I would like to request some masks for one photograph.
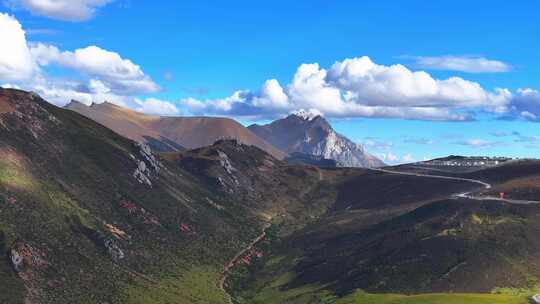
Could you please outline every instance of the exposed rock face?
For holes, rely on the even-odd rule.
[[[152,186],[151,177],[158,174],[161,168],[161,164],[156,158],[152,152],[149,146],[145,144],[139,143],[138,145],[140,149],[139,153],[142,160],[133,156],[135,163],[136,161],[137,166],[133,174],[133,176],[139,183],[147,185],[151,187]]]
[[[24,259],[22,255],[16,248],[12,248],[10,251],[10,255],[12,264],[16,272],[19,272],[23,270],[24,266]]]
[[[228,156],[223,151],[219,150],[218,151],[218,155],[220,158],[220,163],[222,167],[226,170],[228,174],[233,174],[233,171],[237,171],[236,170],[232,165]]]
[[[282,150],[288,153],[295,153],[295,152],[318,156],[328,159],[336,160],[340,166],[351,167],[377,167],[384,166],[383,162],[374,156],[366,152],[362,146],[337,133],[323,117],[319,115],[315,115],[302,111],[267,125],[253,125],[248,128],[260,137]]]
[[[108,239],[104,241],[104,245],[107,250],[107,252],[116,263],[125,257],[125,255],[123,251],[116,242],[112,239]]]

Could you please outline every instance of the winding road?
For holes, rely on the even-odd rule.
[[[225,290],[225,283],[229,273],[238,261],[246,253],[266,237],[266,230],[270,227],[270,223],[266,223],[263,229],[262,233],[255,238],[250,244],[234,256],[224,268],[218,286],[226,296],[228,304],[234,304],[231,295]],[[383,173],[431,178],[468,182],[477,184],[483,187],[483,189],[491,189],[492,185],[486,182],[479,180],[467,178],[428,174],[409,172],[396,171],[378,168],[370,168],[369,170]],[[452,198],[464,198],[476,200],[492,200],[506,202],[512,204],[518,204],[522,205],[531,204],[540,204],[540,201],[508,199],[490,196],[475,196],[471,194],[479,191],[474,189],[473,191],[456,193],[451,195]],[[317,168],[318,174],[318,182],[324,180],[323,171]],[[315,184],[302,194],[300,195],[302,197],[313,189],[317,183],[313,183]],[[535,301],[536,299],[540,304],[540,295],[536,295]]]
[[[409,172],[405,172],[376,168],[372,168],[369,170],[391,174],[395,174],[413,176],[432,178],[451,180],[460,181],[464,181],[474,183],[481,185],[486,189],[491,189],[492,185],[486,182],[479,180],[466,178],[437,175]],[[540,201],[528,200],[507,199],[498,197],[488,196],[475,196],[471,194],[479,191],[476,190],[468,192],[462,193],[458,193],[451,195],[454,198],[464,198],[476,200],[492,200],[506,202],[512,204],[518,204],[522,205],[533,204],[540,204]]]

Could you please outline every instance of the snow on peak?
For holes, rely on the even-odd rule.
[[[309,110],[299,109],[301,110],[293,111],[291,114],[296,116],[302,119],[303,120],[310,121],[317,117],[317,116],[321,116],[323,115],[319,110],[315,109],[307,109]]]

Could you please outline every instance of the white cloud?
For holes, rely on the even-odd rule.
[[[28,88],[37,93],[46,100],[58,106],[64,106],[72,100],[76,100],[87,105],[94,103],[102,103],[106,101],[115,104],[126,107],[133,107],[135,104],[132,97],[125,96],[116,94],[109,89],[103,82],[95,79],[90,79],[88,83],[82,83],[70,81],[54,80],[49,80],[42,78]]]
[[[388,153],[381,153],[377,155],[381,160],[390,165],[395,165],[407,163],[411,163],[416,161],[413,155],[409,153],[407,153],[401,156],[399,156],[391,152],[386,152]]]
[[[54,62],[63,67],[73,69],[91,77],[100,79],[112,90],[121,94],[131,94],[155,92],[159,90],[159,86],[146,75],[138,65],[134,64],[131,60],[122,58],[118,53],[112,52],[95,46],[91,46],[73,51],[68,51],[60,52],[57,47],[41,44],[37,44],[31,47],[32,54],[37,62],[41,65],[47,65]]]
[[[57,47],[40,43],[28,43],[21,25],[14,17],[0,13],[0,34],[3,43],[0,49],[0,81],[8,82],[9,86],[37,92],[51,102],[57,105],[64,105],[73,99],[89,104],[93,102],[98,103],[107,101],[121,105],[139,106],[132,96],[136,94],[154,92],[160,88],[147,76],[138,65],[114,52],[108,51],[95,46],[91,46],[73,51],[61,51]],[[66,69],[70,69],[79,73],[81,77],[70,80],[46,78],[46,69],[52,65]]]
[[[155,98],[150,98],[143,100],[139,99],[135,99],[135,102],[139,105],[136,108],[137,111],[149,114],[162,115],[168,116],[169,115],[175,115],[179,114],[179,111],[175,105],[167,101],[160,100]]]
[[[386,153],[381,153],[378,155],[381,160],[389,164],[395,164],[399,159],[400,158],[396,155],[390,152]]]
[[[36,71],[36,66],[33,60],[29,49],[26,42],[25,34],[20,23],[13,17],[7,14],[0,13],[0,36],[2,40],[2,45],[0,48],[0,80],[10,81],[23,80],[29,79]]]
[[[12,84],[8,83],[7,83],[0,85],[1,88],[8,89],[20,89],[18,90],[22,89],[17,85]]]
[[[60,57],[60,52],[58,48],[54,46],[41,43],[30,44],[30,52],[34,61],[41,66],[46,66],[53,62],[57,61]]]
[[[365,138],[362,142],[361,144],[369,150],[371,151],[376,150],[387,150],[393,147],[393,143],[388,141],[381,141],[375,138]]]
[[[495,147],[495,146],[503,144],[503,143],[496,141],[492,141],[481,139],[469,139],[462,141],[454,142],[454,144],[457,144],[467,146],[473,148],[483,149],[487,149]]]
[[[479,106],[491,108],[496,108],[505,104],[507,100],[507,91],[499,90],[492,92],[485,91],[479,84],[456,77],[440,80],[432,78],[429,74],[423,71],[412,71],[400,64],[389,66],[377,65],[368,56],[358,58],[348,59],[334,64],[328,72],[328,82],[343,91],[351,92],[351,99],[358,103],[370,106],[393,106],[422,107],[472,107]]]
[[[414,157],[413,158],[412,154],[408,153],[402,156],[402,162],[407,163],[411,163],[416,161]]]
[[[29,36],[39,35],[43,36],[48,35],[55,35],[59,33],[56,30],[44,28],[29,28],[31,29],[26,29],[26,34]]]
[[[93,17],[97,8],[104,6],[114,0],[9,0],[6,2],[14,8],[23,8],[29,10],[32,14],[49,17],[50,18],[68,21],[82,21],[87,20]]]
[[[7,81],[2,87],[9,88],[17,88],[34,91],[50,102],[59,106],[64,106],[72,100],[76,100],[86,104],[109,102],[151,114],[170,115],[178,114],[179,110],[172,103],[154,98],[143,99],[133,98],[135,94],[154,92],[160,88],[145,74],[141,68],[128,59],[123,58],[117,53],[105,50],[95,46],[91,46],[73,51],[61,51],[55,46],[38,43],[28,44],[21,24],[14,18],[8,15],[0,13],[0,33],[4,43],[0,49],[0,81]],[[61,68],[73,70],[81,74],[82,78],[70,80],[46,77],[46,69],[53,65]],[[273,92],[269,91],[268,95],[272,96]]]
[[[423,145],[431,145],[436,143],[434,140],[426,138],[407,138],[402,141],[405,143],[409,143]]]
[[[316,109],[328,117],[384,117],[427,120],[441,120],[464,121],[472,118],[461,110],[480,108],[494,112],[504,112],[512,94],[506,89],[484,90],[479,84],[456,77],[440,80],[422,71],[414,72],[401,65],[384,66],[375,63],[367,56],[337,62],[328,70],[322,68],[317,64],[303,64],[299,66],[290,84],[284,88],[274,79],[267,81],[258,92],[238,91],[226,98],[202,101],[191,98],[182,102],[189,111],[198,114],[210,114],[244,116],[277,116],[301,109]]]
[[[540,121],[540,91],[534,89],[528,88],[520,88],[513,97],[508,107],[511,116],[506,118],[513,118],[520,117],[532,121]]]
[[[279,83],[276,79],[272,79],[265,82],[261,89],[260,95],[254,98],[253,103],[254,106],[262,108],[278,108],[287,109],[289,106],[289,99],[288,97]]]
[[[491,60],[484,57],[476,56],[441,56],[439,57],[413,57],[415,60],[414,66],[421,68],[439,70],[443,70],[458,71],[470,73],[498,73],[511,71],[512,67],[508,64],[497,60]]]

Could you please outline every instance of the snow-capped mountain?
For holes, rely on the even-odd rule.
[[[362,146],[353,142],[344,136],[337,133],[323,117],[318,112],[312,111],[298,111],[283,119],[277,120],[267,125],[252,125],[248,128],[260,137],[288,154],[297,152],[307,154],[319,156],[329,159],[335,159],[341,166],[354,167],[377,167],[384,166],[383,162],[374,156],[366,152]]]

